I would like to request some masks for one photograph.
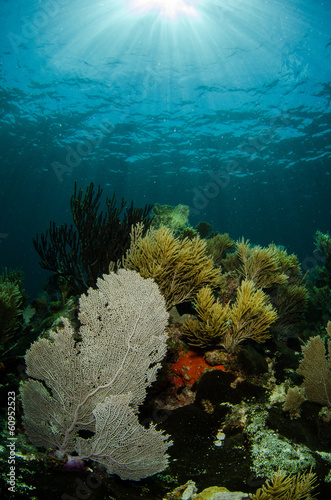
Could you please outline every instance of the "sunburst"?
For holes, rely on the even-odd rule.
[[[181,16],[192,17],[198,17],[198,12],[194,5],[198,3],[196,0],[129,0],[129,8],[134,12],[146,14],[145,13],[155,12],[158,13],[160,17],[165,18],[172,19],[176,19]]]

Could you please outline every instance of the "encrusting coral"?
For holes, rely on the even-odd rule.
[[[165,226],[174,231],[178,231],[183,229],[183,227],[187,225],[188,221],[189,213],[189,207],[185,205],[180,204],[176,206],[166,205],[161,205],[156,203],[153,208],[153,227],[158,230],[161,226]]]
[[[199,237],[191,239],[186,238],[182,239],[176,238],[170,229],[163,226],[157,230],[151,228],[144,237],[136,234],[135,240],[122,260],[123,267],[137,271],[143,278],[153,278],[158,285],[160,290],[166,301],[167,309],[177,304],[194,299],[199,290],[205,286],[214,287],[219,283],[220,272],[214,265],[212,258],[206,254],[206,242]]]
[[[190,344],[203,347],[215,345],[221,345],[226,349],[230,351],[234,350],[238,344],[247,339],[252,339],[258,342],[263,342],[270,337],[268,330],[270,326],[277,318],[277,314],[270,303],[267,295],[260,289],[255,288],[254,283],[249,280],[244,280],[238,289],[236,301],[232,304],[222,305],[214,299],[211,289],[203,288],[198,294],[195,303],[198,319],[189,319],[183,324],[182,329]]]

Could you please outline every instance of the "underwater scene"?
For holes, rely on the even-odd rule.
[[[0,491],[2,499],[63,500],[330,500],[331,492],[331,0],[1,0],[0,5],[0,206]]]

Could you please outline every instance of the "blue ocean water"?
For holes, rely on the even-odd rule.
[[[326,232],[330,230],[331,121],[331,2],[319,0],[97,0],[2,0],[0,7],[1,67],[0,176],[0,266],[23,269],[28,293],[37,294],[47,273],[40,269],[32,241],[33,235],[46,231],[50,221],[71,222],[69,201],[76,181],[84,189],[92,181],[110,195],[114,192],[141,207],[144,203],[185,204],[191,207],[190,223],[195,226],[201,219],[213,224],[215,230],[229,233],[233,240],[243,236],[257,244],[266,245],[271,242],[284,245],[303,261],[313,255],[313,236],[317,229]]]

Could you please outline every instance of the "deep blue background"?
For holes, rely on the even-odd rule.
[[[0,266],[23,267],[28,293],[37,294],[47,273],[39,268],[37,255],[32,245],[32,236],[46,230],[51,219],[59,223],[71,220],[69,202],[75,179],[84,189],[92,180],[111,195],[113,191],[139,206],[146,203],[187,204],[192,208],[190,222],[194,225],[205,219],[221,232],[229,232],[234,239],[242,236],[264,246],[273,241],[297,253],[301,260],[312,256],[314,232],[330,230],[331,62],[331,2],[318,0],[249,0],[181,0],[197,12],[197,16],[168,18],[157,10],[147,13],[132,12],[130,0],[50,0],[46,1],[2,0],[0,5],[1,69],[0,92],[1,106],[0,141],[1,145]]]

